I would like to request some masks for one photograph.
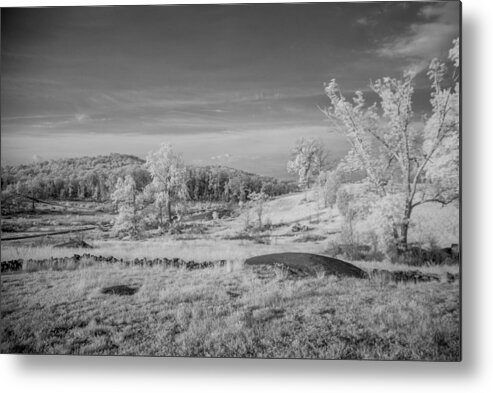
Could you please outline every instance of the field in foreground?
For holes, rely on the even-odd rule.
[[[78,214],[79,204],[73,203],[67,212],[43,212],[2,220],[2,229],[9,229],[2,236],[19,236],[93,225],[100,229],[83,234],[94,249],[53,248],[67,240],[60,236],[1,242],[1,261],[23,259],[23,272],[1,275],[1,304],[0,353],[180,356],[274,357],[278,358],[460,360],[460,321],[459,282],[447,283],[447,273],[458,274],[459,265],[409,266],[369,260],[350,261],[361,269],[414,270],[439,275],[441,282],[399,284],[373,280],[327,277],[287,279],[281,273],[264,280],[242,266],[246,259],[258,255],[283,252],[305,252],[328,255],[330,246],[340,241],[341,218],[336,209],[321,208],[314,196],[299,193],[275,198],[265,204],[265,222],[271,223],[265,230],[249,233],[245,225],[255,220],[253,212],[243,211],[217,220],[192,215],[185,217],[184,224],[197,231],[161,235],[150,233],[148,239],[126,240],[111,238],[105,227],[112,216],[96,205],[91,214]],[[226,260],[226,266],[194,271],[172,268],[95,264],[77,269],[73,266],[39,268],[39,260],[68,257],[87,253],[132,261],[136,258],[178,258],[198,262]],[[452,209],[433,209],[421,212],[428,218],[411,233],[414,242],[433,237],[444,248],[457,240],[457,216]],[[102,289],[123,284],[132,295],[105,294]],[[294,231],[296,224],[307,229],[301,232]]]
[[[264,357],[338,359],[363,359],[460,360],[459,283],[399,284],[357,279],[326,277],[291,280],[275,277],[269,280],[261,280],[251,271],[240,266],[216,268],[190,272],[179,269],[103,266],[69,271],[43,271],[2,276],[2,301],[1,352],[58,354],[241,357]],[[115,285],[125,285],[138,290],[132,295],[102,294],[102,288]]]

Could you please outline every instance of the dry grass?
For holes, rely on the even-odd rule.
[[[313,245],[305,244],[296,245],[285,243],[269,244],[257,244],[248,240],[201,239],[197,240],[178,240],[167,238],[142,241],[96,241],[90,242],[96,249],[73,249],[55,248],[49,245],[35,247],[16,245],[2,244],[1,260],[24,259],[43,259],[51,257],[60,257],[71,256],[75,253],[80,254],[89,252],[93,254],[127,259],[144,258],[174,257],[189,260],[202,261],[226,259],[231,260],[243,260],[252,256],[273,252],[313,250]],[[320,252],[325,246],[320,245]]]
[[[94,241],[95,249],[73,249],[55,248],[50,245],[32,247],[16,245],[2,244],[1,255],[1,261],[20,259],[25,261],[23,270],[36,271],[36,260],[48,259],[53,256],[57,258],[70,257],[76,254],[90,253],[95,255],[112,256],[119,259],[130,260],[137,258],[181,258],[188,261],[192,260],[198,262],[221,260],[225,259],[232,270],[240,267],[247,258],[264,254],[286,252],[308,252],[324,254],[326,246],[325,242],[309,242],[295,243],[290,239],[283,242],[271,241],[271,244],[259,244],[254,241],[242,240],[209,239],[191,240],[156,239],[144,241]],[[387,261],[351,261],[351,263],[367,271],[374,269],[399,270],[416,270],[413,266],[391,263]],[[458,265],[420,266],[421,271],[445,276],[447,272],[456,273],[460,270]],[[69,265],[62,268],[71,268]],[[31,259],[33,263],[27,263]]]
[[[445,276],[447,272],[455,274],[459,272],[459,265],[425,265],[417,267],[405,264],[401,264],[393,263],[389,261],[348,261],[352,264],[355,265],[364,270],[369,271],[376,269],[383,269],[391,271],[414,270],[418,270],[424,273],[437,274],[440,276]]]
[[[459,285],[440,283],[386,285],[368,280],[324,278],[261,281],[249,270],[218,268],[194,272],[157,268],[122,268],[111,266],[73,271],[48,271],[31,274],[6,275],[2,277],[2,310],[1,351],[53,354],[95,354],[186,356],[260,357],[347,359],[384,359],[459,360]],[[102,295],[101,288],[114,285],[127,285],[141,288],[134,296]]]
[[[309,192],[307,202],[302,194],[284,196],[267,203],[265,219],[275,224],[270,231],[262,232],[270,244],[259,244],[251,240],[229,240],[224,238],[243,231],[243,217],[221,220],[210,227],[206,236],[190,240],[168,237],[142,241],[92,240],[95,249],[60,249],[48,244],[33,247],[27,244],[2,242],[1,260],[24,259],[38,260],[88,253],[131,260],[135,258],[179,258],[200,262],[226,259],[226,266],[197,271],[159,267],[145,268],[99,264],[64,267],[60,270],[42,270],[32,273],[2,275],[1,298],[1,352],[17,352],[59,354],[261,357],[347,359],[460,360],[460,312],[458,283],[391,284],[379,281],[322,277],[287,281],[281,274],[269,281],[262,281],[243,267],[244,259],[257,255],[282,252],[307,252],[323,254],[340,225],[340,215],[329,209],[319,210]],[[442,210],[430,221],[434,209],[418,212],[424,215],[422,227],[413,227],[412,236],[427,237],[438,233],[437,243],[450,244],[457,234],[454,210]],[[351,261],[361,269],[413,270],[417,268],[385,262]],[[132,296],[109,295],[101,292],[104,287],[127,285],[140,290]],[[422,266],[419,270],[444,276],[447,272],[456,273],[459,266]],[[311,227],[310,233],[293,235],[290,224],[300,222]],[[36,266],[25,264],[26,270],[37,270]],[[307,238],[305,242],[293,242],[296,237]],[[319,211],[317,222],[309,221]],[[314,242],[316,236],[327,240]]]

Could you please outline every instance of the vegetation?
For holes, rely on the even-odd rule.
[[[297,141],[295,146],[292,151],[293,159],[287,163],[287,168],[288,172],[296,174],[298,177],[298,182],[301,189],[308,189],[312,182],[313,178],[319,174],[325,166],[327,159],[327,153],[321,140],[301,138]]]
[[[143,161],[135,156],[118,154],[111,154],[107,156],[73,158],[47,161],[23,165],[2,167],[1,179],[2,201],[2,211],[21,210],[26,202],[25,195],[38,199],[57,200],[61,201],[68,200],[81,200],[104,201],[109,200],[119,178],[124,178],[128,175],[132,176],[138,189],[142,190],[150,180],[149,173],[142,168]]]
[[[262,208],[262,225],[271,220],[270,229],[257,238],[227,239],[242,232],[242,217],[197,219],[207,231],[194,240],[182,235],[165,235],[157,238],[121,241],[97,237],[98,233],[88,234],[86,239],[94,248],[91,253],[125,260],[163,258],[181,258],[188,261],[227,260],[225,266],[190,272],[180,269],[156,267],[129,267],[98,262],[82,266],[39,264],[39,260],[81,255],[88,250],[53,248],[53,241],[31,246],[22,241],[2,243],[1,260],[24,259],[24,273],[2,275],[2,319],[0,348],[1,352],[137,355],[334,358],[349,359],[404,359],[459,360],[459,284],[448,284],[444,278],[447,272],[457,274],[458,266],[422,266],[419,271],[441,275],[442,282],[416,284],[394,284],[376,280],[341,279],[324,277],[288,280],[281,274],[265,281],[243,266],[243,260],[256,255],[289,251],[322,253],[337,234],[327,235],[327,228],[339,229],[338,209],[322,209],[318,223],[311,223],[316,203],[310,190],[309,201],[302,202],[305,192],[264,200]],[[95,221],[100,214],[94,210],[94,216],[48,215],[16,218],[26,225],[44,226],[53,221],[70,223],[77,219]],[[397,270],[415,269],[407,266],[366,260],[351,262],[364,270],[378,269]],[[309,226],[309,231],[291,237],[291,224],[300,222]],[[133,195],[136,189],[129,180],[127,195]],[[248,204],[243,208],[255,214],[255,207]],[[109,288],[122,288],[123,297]],[[192,219],[195,214],[189,213],[183,219]],[[436,216],[431,210],[423,215]],[[86,205],[76,201],[72,206]]]
[[[106,156],[76,158],[46,161],[23,165],[2,167],[1,176],[1,189],[2,211],[8,214],[18,211],[33,209],[34,199],[28,200],[26,196],[40,200],[63,201],[95,201],[102,202],[109,201],[119,178],[124,179],[128,174],[132,177],[139,191],[143,191],[153,180],[151,173],[145,165],[145,161],[130,155],[113,154]],[[191,201],[219,201],[223,202],[238,201],[246,202],[249,193],[263,191],[270,196],[276,196],[296,191],[297,187],[293,182],[257,175],[235,169],[217,166],[198,167],[189,165],[185,167],[183,183],[186,187],[186,192]]]
[[[186,186],[186,169],[181,156],[175,153],[170,145],[162,145],[160,149],[154,152],[150,152],[147,157],[146,166],[150,173],[153,181],[147,186],[146,190],[152,199],[159,212],[158,217],[160,227],[162,228],[164,224],[163,219],[163,208],[165,208],[168,216],[168,221],[172,222],[172,203],[181,200],[185,200],[189,198],[188,190]]]
[[[258,222],[258,228],[262,230],[262,219],[264,210],[264,206],[265,202],[268,198],[267,193],[266,195],[263,191],[258,193],[254,192],[249,194],[249,202],[250,206],[252,206],[254,211],[257,216]]]
[[[21,271],[2,274],[1,352],[13,353],[260,357],[288,357],[328,359],[460,360],[459,245],[458,207],[451,202],[458,199],[458,85],[454,73],[447,79],[444,64],[435,59],[429,69],[432,82],[432,114],[420,125],[412,113],[413,77],[406,74],[402,80],[384,78],[371,85],[380,102],[368,107],[359,91],[352,105],[342,95],[334,80],[325,89],[333,107],[325,113],[339,122],[353,148],[336,168],[328,171],[326,150],[319,140],[299,139],[287,168],[298,175],[298,185],[229,168],[187,166],[180,155],[167,144],[148,154],[146,161],[123,155],[53,161],[2,169],[2,213],[2,232],[19,233],[20,237],[2,245],[1,261],[13,261]],[[248,257],[281,252],[308,252],[348,259],[365,272],[366,279],[328,277],[321,273],[316,278],[292,278],[275,264],[273,276],[261,276],[243,265]],[[64,230],[90,226],[95,226],[83,234],[97,257],[84,256],[86,249],[53,247],[61,238],[46,236],[55,228]],[[413,246],[415,260],[392,259],[380,251],[390,244],[408,246],[413,242],[429,243],[429,251]],[[180,258],[192,264],[221,260],[201,270],[188,271],[173,263],[153,265],[147,261],[162,258],[175,262]],[[433,282],[408,284],[391,282],[384,277],[400,274],[410,276],[433,273]],[[447,246],[451,263],[425,257],[442,251]],[[458,66],[458,40],[448,56],[455,70]],[[45,203],[27,213],[28,204]],[[21,239],[34,233],[39,239]],[[371,274],[374,268],[383,274]]]
[[[143,197],[138,191],[136,184],[132,176],[127,175],[124,180],[119,177],[115,190],[112,195],[112,199],[118,210],[118,214],[115,219],[113,229],[115,234],[128,233],[135,237],[142,228],[141,222],[142,222]]]
[[[272,197],[287,194],[292,192],[299,191],[297,185],[293,182],[254,174],[232,168],[217,166],[207,166],[203,167],[187,166],[187,171],[186,182],[189,196],[191,201],[248,202],[248,195],[252,192],[258,192],[262,191]]]
[[[274,279],[269,281],[259,279],[251,271],[220,268],[194,272],[178,270],[103,267],[72,271],[50,271],[27,275],[12,275],[3,277],[2,302],[1,352],[57,354],[182,356],[283,357],[336,359],[439,360],[460,360],[459,326],[459,285],[446,283],[402,284],[396,285],[365,280],[314,278],[295,280]],[[121,296],[102,293],[103,288],[124,285],[139,290],[133,296]]]
[[[317,187],[319,188],[323,202],[324,207],[326,208],[335,204],[336,200],[336,194],[338,187],[337,183],[337,179],[335,171],[321,171],[317,179]]]
[[[373,194],[375,198],[368,213],[373,215],[374,226],[378,228],[383,244],[407,248],[409,227],[414,209],[424,203],[437,202],[445,205],[458,199],[459,193],[459,41],[457,38],[449,55],[452,72],[448,75],[446,64],[434,58],[428,72],[431,82],[431,94],[432,113],[423,125],[414,120],[412,111],[413,75],[408,73],[401,80],[390,78],[377,79],[370,87],[379,96],[379,102],[368,107],[361,91],[357,91],[352,103],[346,100],[334,79],[327,85],[325,91],[333,106],[324,113],[339,123],[352,148],[338,169],[361,172],[365,174],[363,181],[365,192]]]

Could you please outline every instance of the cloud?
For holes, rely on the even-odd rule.
[[[34,154],[32,157],[32,161],[35,162],[40,162],[44,161],[44,158],[41,156],[37,154]]]
[[[75,115],[75,118],[77,122],[82,122],[88,119],[89,118],[87,114],[79,113]]]
[[[445,2],[440,4],[433,4],[424,6],[420,11],[420,15],[428,19],[431,19],[436,17],[447,22],[452,23],[457,23],[458,11],[458,7],[457,3],[451,2]]]
[[[24,130],[35,129],[66,131],[67,127],[76,126],[82,127],[90,123],[101,122],[109,120],[107,117],[92,117],[84,113],[75,113],[77,114],[57,115],[45,115],[19,116],[9,117],[5,119],[2,119],[2,124],[5,128],[5,130],[23,128]]]
[[[354,25],[362,27],[375,27],[377,24],[378,23],[376,19],[372,17],[366,16],[365,16],[358,18],[354,23]]]
[[[369,24],[369,19],[366,17],[362,17],[358,19],[357,19],[355,23],[358,25],[360,25],[365,26]]]
[[[452,39],[459,35],[459,2],[445,2],[425,6],[421,8],[418,15],[423,21],[411,24],[405,35],[392,38],[386,42],[374,52],[379,56],[394,59],[406,59],[409,63],[406,68],[419,72],[426,68],[432,58],[443,55],[444,51],[449,49],[452,44]]]
[[[66,115],[58,115],[44,114],[42,115],[37,115],[17,116],[4,116],[2,117],[2,121],[7,121],[26,120],[33,120],[44,119],[61,118],[65,118],[68,116]]]
[[[231,162],[233,161],[233,157],[231,154],[227,153],[223,154],[222,154],[210,157],[210,160],[215,161],[227,162]]]
[[[381,56],[390,57],[416,57],[421,58],[425,57],[430,58],[438,52],[443,49],[445,45],[451,44],[450,36],[453,36],[457,29],[457,26],[440,23],[427,23],[422,25],[414,24],[410,26],[411,34],[405,37],[400,37],[379,49],[378,52]]]

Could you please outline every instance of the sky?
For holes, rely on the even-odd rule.
[[[385,76],[399,77],[407,69],[417,72],[415,106],[417,113],[426,112],[428,105],[426,68],[433,56],[446,57],[453,38],[459,36],[459,2],[376,2],[367,3],[256,4],[246,5],[186,5],[95,7],[19,8],[1,9],[1,164],[10,165],[55,158],[118,153],[134,154],[143,158],[162,143],[171,143],[187,162],[199,165],[220,164],[278,177],[287,177],[286,164],[295,141],[301,137],[322,138],[334,158],[340,157],[348,147],[345,140],[324,117],[319,108],[329,105],[323,93],[324,83],[334,78],[348,95],[356,89],[367,91],[370,80]]]

